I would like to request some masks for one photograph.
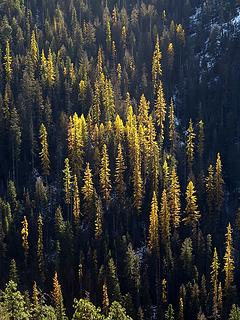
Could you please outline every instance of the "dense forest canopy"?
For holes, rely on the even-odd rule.
[[[239,206],[240,178],[239,158],[240,154],[240,63],[240,0],[103,0],[0,0],[0,261],[0,318],[17,320],[70,319],[103,319],[107,320],[156,319],[240,319],[240,210]]]

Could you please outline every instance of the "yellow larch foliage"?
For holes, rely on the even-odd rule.
[[[49,153],[48,142],[48,137],[46,128],[44,124],[41,124],[40,129],[39,135],[40,139],[41,148],[40,153],[39,152],[42,167],[43,173],[45,176],[49,175],[50,165]]]
[[[105,201],[109,201],[110,199],[110,194],[112,189],[110,175],[109,159],[108,152],[106,144],[104,144],[102,151],[102,156],[100,170],[99,177],[100,175],[100,186],[103,197],[103,198]]]
[[[209,211],[209,213],[212,213],[213,211],[214,206],[215,202],[215,194],[214,177],[214,170],[212,165],[210,165],[208,169],[208,174],[206,178],[205,179],[205,184],[207,199],[207,203]]]
[[[232,231],[231,224],[229,223],[227,228],[227,232],[225,236],[226,242],[225,241],[226,247],[226,249],[224,257],[224,262],[225,282],[225,289],[226,291],[230,289],[230,288],[233,284],[234,280],[234,276],[233,272],[235,267],[234,266],[233,252],[232,239]]]
[[[186,216],[183,220],[184,223],[192,226],[196,226],[201,216],[200,212],[198,208],[196,193],[194,185],[192,181],[190,180],[187,186],[186,195],[186,203],[187,203],[185,211],[186,211]]]
[[[95,238],[98,239],[101,237],[103,230],[103,211],[101,199],[97,199],[96,203],[95,216]]]
[[[79,194],[78,179],[76,175],[74,175],[73,182],[73,215],[75,224],[78,224],[80,216],[80,198]]]
[[[198,145],[197,147],[198,151],[199,159],[202,160],[204,149],[204,138],[205,140],[204,133],[204,124],[203,120],[200,120],[198,123]]]
[[[219,212],[221,210],[224,198],[224,191],[223,186],[224,188],[224,182],[222,172],[222,164],[220,154],[219,152],[217,155],[217,157],[215,169],[214,181],[215,197],[216,208]]]
[[[28,237],[29,236],[28,223],[26,216],[24,216],[22,223],[21,235],[22,239],[22,245],[24,250],[25,258],[26,259],[28,255],[29,250],[29,246]]]
[[[193,129],[193,124],[191,119],[190,118],[189,125],[187,132],[187,136],[186,151],[187,159],[189,168],[191,169],[192,168],[192,164],[194,159],[194,151],[195,147],[194,142],[196,136]]]
[[[10,50],[10,44],[8,40],[6,42],[6,50],[4,58],[4,63],[6,75],[6,79],[8,83],[11,79],[12,75],[12,58]]]
[[[33,29],[32,33],[31,38],[30,50],[31,48],[31,57],[35,66],[37,65],[39,53],[38,45],[36,39],[35,31]]]
[[[154,89],[157,90],[159,83],[159,79],[162,75],[162,71],[161,62],[162,55],[160,50],[159,37],[157,36],[156,44],[155,45],[155,49],[153,54],[152,63],[152,81]]]
[[[56,76],[54,64],[53,59],[53,55],[51,49],[49,48],[48,56],[47,61],[47,77],[48,83],[51,87],[55,82]]]
[[[155,109],[156,120],[158,125],[160,129],[160,131],[163,141],[164,124],[166,116],[166,104],[162,81],[160,81],[157,91],[157,96],[154,107]]]
[[[117,145],[122,142],[123,138],[124,138],[125,128],[122,120],[120,116],[118,115],[117,114],[114,124],[115,141]]]
[[[122,147],[122,146],[119,142],[117,153],[115,169],[115,183],[117,195],[122,199],[124,197],[125,189],[126,191],[126,186],[124,180],[124,174],[126,169],[123,152]]]
[[[169,138],[171,147],[171,151],[174,152],[176,149],[176,141],[177,137],[176,130],[175,122],[175,118],[174,105],[173,100],[171,97],[171,101],[170,105],[168,118],[169,120]]]
[[[64,177],[63,176],[64,183],[65,201],[66,204],[69,205],[70,205],[71,201],[72,191],[71,183],[72,185],[72,177],[71,170],[68,157],[67,159],[66,157],[65,162],[65,167],[63,171]]]
[[[160,226],[162,239],[164,244],[167,245],[169,244],[170,238],[170,213],[168,201],[167,192],[165,188],[162,193],[161,201],[160,220]]]
[[[148,240],[148,246],[150,251],[153,252],[157,252],[159,248],[159,224],[158,207],[158,203],[157,199],[156,192],[154,192],[151,204],[150,221],[149,230],[148,235],[149,233]]]
[[[167,52],[168,54],[168,63],[171,70],[172,70],[174,61],[174,47],[172,42],[170,42],[168,46]]]
[[[44,278],[44,252],[43,235],[43,222],[41,214],[39,214],[38,221],[37,220],[38,230],[38,234],[37,249],[38,267],[39,272],[43,280]]]
[[[217,317],[218,313],[218,285],[219,279],[218,281],[219,271],[219,263],[217,251],[216,246],[214,249],[214,254],[211,266],[211,282],[212,286],[213,302],[213,314],[215,318]]]
[[[84,174],[84,178],[83,179],[84,183],[82,188],[82,192],[84,200],[89,203],[92,201],[94,193],[94,187],[92,177],[92,172],[90,168],[90,164],[88,163],[87,162],[86,167]]]
[[[141,169],[141,162],[140,145],[139,141],[138,132],[136,128],[135,127],[133,134],[133,160],[132,164],[133,168],[133,181],[134,193],[133,198],[134,206],[139,212],[140,210],[142,205],[143,193],[143,183]]]
[[[139,124],[141,124],[145,126],[147,126],[148,120],[149,110],[150,106],[150,102],[146,99],[144,94],[141,95],[139,106],[138,109],[138,120]]]
[[[80,117],[75,113],[74,112],[73,118],[71,115],[69,119],[68,132],[68,149],[69,159],[74,173],[76,173],[79,177],[82,167],[82,162],[84,141],[83,132],[83,119]]]
[[[178,228],[180,224],[180,219],[181,203],[180,199],[181,193],[179,179],[175,168],[173,168],[171,173],[170,176],[170,188],[169,201],[170,211],[171,221],[173,228]]]

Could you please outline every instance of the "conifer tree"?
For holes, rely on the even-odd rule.
[[[4,63],[6,75],[6,81],[9,82],[10,82],[10,81],[12,77],[12,58],[10,50],[10,45],[8,40],[7,39],[6,46],[6,50],[4,58]]]
[[[214,179],[215,198],[216,207],[217,211],[219,211],[221,210],[224,198],[224,189],[223,191],[224,182],[222,174],[222,166],[220,154],[219,152],[217,155],[217,156]]]
[[[156,120],[159,127],[160,128],[161,138],[163,141],[164,128],[164,124],[166,116],[166,103],[163,89],[163,85],[161,81],[160,82],[157,93],[157,98],[154,105],[155,109]]]
[[[72,189],[72,178],[71,171],[69,163],[69,159],[67,157],[65,160],[65,167],[63,171],[64,177],[63,176],[64,183],[65,201],[66,204],[69,205],[70,205],[71,201]]]
[[[55,83],[56,77],[56,76],[53,60],[53,55],[51,49],[49,48],[48,56],[47,61],[47,78],[49,86],[51,86]]]
[[[21,320],[29,320],[30,318],[30,314],[27,307],[26,299],[25,298],[17,288],[17,284],[12,281],[9,281],[6,286],[5,290],[2,292],[1,305],[2,309],[5,310],[6,316],[8,316],[4,319]],[[0,315],[4,317],[4,313]]]
[[[138,112],[138,122],[143,125],[146,126],[148,122],[148,116],[149,112],[150,104],[146,99],[144,95],[145,94],[142,94],[140,100]]]
[[[174,47],[172,42],[170,42],[168,46],[167,52],[168,54],[168,62],[170,69],[171,70],[172,70],[174,61]]]
[[[32,31],[31,40],[31,45],[30,49],[31,47],[30,53],[31,51],[31,57],[35,66],[37,65],[39,52],[38,45],[36,40],[35,31]]]
[[[32,299],[31,314],[34,320],[39,318],[41,310],[40,310],[41,308],[39,300],[39,293],[36,282],[34,280],[32,294]]]
[[[170,215],[168,201],[166,189],[164,189],[162,193],[161,203],[160,218],[161,230],[162,240],[165,246],[168,247],[170,239]]]
[[[103,312],[105,316],[108,312],[110,303],[109,302],[108,291],[106,282],[104,282],[103,287],[103,303],[102,301],[103,308]]]
[[[214,206],[215,200],[215,195],[214,178],[214,170],[212,165],[210,165],[208,169],[208,175],[205,179],[205,183],[207,198],[207,202],[210,215],[212,213],[213,213]]]
[[[219,269],[219,264],[217,250],[215,247],[214,252],[214,254],[212,263],[211,268],[211,282],[212,286],[213,302],[213,313],[214,319],[217,319],[218,315],[218,285],[219,279],[218,281]]]
[[[56,271],[53,280],[53,286],[52,297],[55,310],[56,310],[57,320],[67,320],[67,318],[65,312],[65,308],[63,303],[63,299],[61,287],[58,280],[58,275]]]
[[[141,169],[141,163],[140,146],[138,134],[136,127],[133,131],[133,142],[132,140],[133,146],[133,152],[132,161],[133,171],[133,186],[134,190],[133,199],[134,207],[139,211],[140,211],[142,206],[143,192],[143,183]]]
[[[126,186],[124,180],[124,173],[126,169],[125,162],[124,160],[122,147],[120,143],[119,142],[117,153],[115,169],[115,179],[116,191],[119,198],[123,200],[126,188]]]
[[[186,211],[186,216],[183,220],[184,223],[187,224],[191,225],[192,227],[196,227],[196,225],[201,217],[200,211],[199,211],[197,202],[197,198],[195,194],[196,193],[194,185],[192,181],[190,180],[187,186],[186,195],[186,203],[187,203],[185,211]]]
[[[92,171],[91,171],[89,163],[88,164],[87,162],[86,167],[84,174],[84,178],[83,179],[84,183],[82,188],[82,192],[84,200],[85,201],[90,204],[93,199],[94,191],[94,187],[92,177]]]
[[[180,297],[179,302],[179,312],[178,319],[180,320],[184,320],[184,308],[183,299],[184,298]]]
[[[153,252],[158,252],[159,248],[159,223],[158,208],[158,204],[157,197],[155,191],[154,191],[151,205],[150,220],[149,230],[148,245],[150,251]]]
[[[156,91],[157,88],[159,83],[159,79],[162,75],[162,71],[161,62],[162,54],[160,50],[159,39],[158,35],[157,38],[155,46],[155,49],[153,54],[152,65],[152,80],[153,86]]]
[[[96,215],[95,216],[95,238],[98,239],[101,237],[103,230],[103,212],[102,203],[100,198],[99,197],[96,201],[96,206],[95,211]]]
[[[48,142],[47,137],[48,137],[46,128],[43,123],[42,125],[41,123],[40,129],[40,133],[39,135],[40,139],[41,149],[39,154],[40,156],[43,173],[45,176],[49,175],[50,163],[49,157]]]
[[[197,145],[199,159],[202,160],[203,156],[204,148],[204,138],[205,140],[204,133],[204,123],[201,119],[198,124],[198,147]]]
[[[100,174],[100,186],[103,197],[103,198],[105,201],[109,201],[110,199],[110,195],[112,188],[111,184],[110,175],[109,159],[108,152],[106,144],[104,144],[102,151],[102,155],[100,171],[99,176]]]
[[[193,124],[191,119],[190,118],[189,125],[187,132],[186,152],[187,158],[188,167],[191,173],[192,169],[192,165],[194,158],[194,151],[195,147],[194,143],[195,137],[196,136],[193,129]]]
[[[232,241],[232,231],[231,224],[229,223],[227,228],[227,232],[225,236],[226,240],[226,249],[224,257],[224,262],[225,282],[225,290],[228,291],[231,287],[233,284],[234,279],[234,275],[233,272],[235,267],[234,266],[233,252]]]
[[[38,219],[37,223],[38,227],[38,232],[37,249],[38,267],[39,272],[41,276],[42,280],[44,280],[44,252],[43,235],[43,222],[41,214],[40,213]]]
[[[115,135],[115,141],[117,145],[122,142],[122,141],[124,137],[125,130],[123,122],[119,115],[117,115],[114,123]]]
[[[175,152],[176,148],[177,133],[176,132],[175,118],[174,107],[173,99],[171,97],[171,101],[170,105],[168,119],[169,117],[169,138],[170,142],[171,152]]]
[[[78,180],[76,175],[74,175],[73,182],[73,215],[75,224],[77,225],[79,221],[80,217],[80,200],[78,184]]]
[[[69,160],[74,173],[76,173],[79,177],[82,167],[83,150],[84,142],[84,134],[85,121],[84,117],[79,117],[75,112],[72,118],[71,115],[69,119],[68,132],[68,148]]]
[[[113,87],[111,81],[106,79],[105,84],[103,96],[103,103],[105,119],[105,123],[106,123],[113,120],[115,112],[115,107],[114,94]]]
[[[11,280],[15,283],[16,283],[17,285],[19,280],[17,267],[15,259],[12,259],[10,263],[9,272],[9,281]]]
[[[22,246],[24,250],[25,260],[26,261],[28,256],[29,248],[28,235],[29,237],[28,222],[26,216],[24,216],[22,223],[21,235],[22,237]]]
[[[121,301],[121,293],[119,281],[117,273],[117,269],[114,262],[113,258],[110,258],[108,262],[107,269],[107,280],[109,297],[110,301]]]
[[[165,320],[175,320],[174,314],[174,310],[172,305],[170,303],[165,314]]]
[[[180,185],[176,170],[177,169],[173,168],[170,177],[170,189],[169,200],[170,212],[171,220],[173,228],[178,228],[180,223],[180,215],[181,205],[180,196],[181,194]]]

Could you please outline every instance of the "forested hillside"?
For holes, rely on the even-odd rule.
[[[0,0],[0,290],[0,319],[10,320],[137,320],[164,319],[169,320],[240,319],[240,94],[240,0]]]

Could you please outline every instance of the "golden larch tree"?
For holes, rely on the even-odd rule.
[[[48,136],[46,128],[44,124],[42,123],[40,127],[39,135],[40,139],[41,148],[40,153],[39,152],[42,167],[43,173],[45,176],[49,175],[50,165],[49,153],[48,140]]]
[[[10,81],[12,77],[12,60],[13,60],[11,55],[10,48],[10,44],[8,40],[7,39],[6,45],[6,49],[4,58],[4,62],[6,77],[7,82],[11,82]]]
[[[166,116],[166,104],[162,81],[160,81],[159,86],[157,92],[157,96],[154,107],[155,109],[156,120],[158,125],[159,126],[162,139],[163,141],[164,128],[164,124]]]
[[[28,225],[28,221],[26,216],[24,216],[22,223],[21,235],[22,241],[22,245],[24,252],[25,258],[25,262],[27,258],[28,257],[29,249],[29,244],[28,240],[29,232]]]
[[[96,200],[95,217],[95,238],[98,239],[101,237],[103,230],[103,213],[102,202],[100,198]]]
[[[138,120],[139,124],[141,124],[145,126],[147,126],[148,120],[149,110],[150,106],[150,102],[146,100],[145,96],[143,93],[141,96],[139,105],[138,110]]]
[[[43,220],[41,214],[39,214],[37,223],[38,231],[37,249],[38,267],[39,272],[41,276],[42,280],[44,280],[44,252],[43,235]]]
[[[212,286],[213,304],[213,313],[214,319],[217,319],[218,313],[218,288],[219,282],[218,278],[219,274],[219,263],[217,251],[216,246],[214,249],[214,253],[212,262],[211,267],[211,282]]]
[[[92,177],[92,172],[90,168],[90,164],[88,163],[87,162],[86,167],[84,174],[84,178],[83,179],[84,183],[82,188],[82,192],[84,200],[87,202],[91,202],[93,198],[94,192],[94,187]]]
[[[215,202],[217,211],[220,211],[222,207],[224,198],[224,182],[222,172],[222,164],[220,154],[219,152],[217,155],[217,157],[215,169],[214,181],[215,197]]]
[[[60,286],[58,279],[58,275],[56,271],[53,280],[53,288],[52,295],[53,303],[56,313],[57,319],[67,319],[66,317],[65,310],[63,302],[63,298],[62,294],[61,285]]]
[[[158,252],[159,248],[159,224],[158,207],[158,203],[156,193],[154,190],[151,206],[150,219],[148,243],[149,250],[152,252]]]
[[[35,67],[37,65],[39,56],[39,52],[38,45],[36,39],[35,31],[34,30],[32,31],[31,40],[30,49],[32,61],[33,61]]]
[[[133,168],[133,187],[134,191],[133,198],[134,207],[139,211],[140,211],[142,206],[143,192],[143,183],[141,169],[141,160],[140,147],[138,134],[137,130],[134,130],[134,135],[133,148],[134,152],[133,157],[133,161],[131,164]]]
[[[162,76],[162,71],[161,62],[162,54],[160,50],[159,37],[157,36],[156,44],[155,45],[155,49],[153,54],[152,63],[152,81],[154,89],[156,90],[158,86],[160,77]]]
[[[53,55],[51,49],[49,48],[48,56],[47,61],[47,78],[49,86],[52,86],[55,82],[56,76],[54,64],[53,59]]]
[[[206,178],[205,179],[205,184],[207,200],[208,210],[209,208],[209,213],[212,214],[213,212],[214,207],[215,203],[215,194],[214,177],[214,170],[212,165],[210,165],[208,169],[208,174]]]
[[[103,312],[106,316],[107,314],[109,309],[110,301],[109,303],[108,290],[106,280],[103,285],[103,303],[102,301],[103,308]]]
[[[204,150],[204,142],[205,138],[204,131],[204,124],[203,120],[200,120],[198,123],[198,143],[197,148],[200,161],[201,159],[202,161]]]
[[[173,228],[177,228],[179,227],[181,218],[180,219],[181,203],[180,199],[181,193],[179,179],[175,168],[173,168],[171,173],[170,176],[170,188],[169,199],[170,213],[171,221]]]
[[[111,176],[110,169],[108,152],[106,144],[104,144],[102,151],[102,156],[100,170],[99,177],[100,175],[100,186],[103,197],[103,198],[105,201],[109,201],[112,188],[111,183],[110,174]]]
[[[117,195],[120,199],[123,199],[126,188],[125,182],[124,179],[124,174],[126,169],[123,152],[121,144],[119,142],[117,153],[115,169],[115,183]]]
[[[188,167],[191,172],[192,168],[192,164],[194,160],[194,155],[195,145],[194,141],[196,136],[194,132],[192,120],[190,119],[188,128],[187,133],[186,151]]]
[[[187,186],[186,193],[186,209],[185,207],[186,216],[183,220],[184,223],[190,225],[195,228],[198,222],[201,217],[200,211],[199,211],[197,202],[197,198],[196,194],[195,187],[192,181],[190,180]]]
[[[176,143],[177,137],[175,121],[175,115],[173,99],[171,97],[171,103],[170,103],[168,119],[169,119],[169,136],[171,151],[172,152],[176,151]]]
[[[166,247],[169,245],[170,237],[170,213],[168,201],[167,192],[165,188],[162,193],[161,201],[160,220],[160,225],[162,241]]]
[[[225,285],[224,287],[227,292],[231,287],[233,285],[234,279],[234,263],[233,254],[232,235],[232,230],[230,222],[227,227],[227,232],[225,236],[226,242],[225,241],[226,247],[226,249],[224,257],[224,263],[225,281]]]
[[[74,175],[73,182],[73,213],[74,223],[77,225],[79,221],[80,217],[80,198],[79,193],[78,180],[77,175]]]
[[[71,201],[72,191],[72,176],[70,167],[69,160],[67,157],[65,160],[65,167],[63,171],[64,177],[63,176],[64,185],[65,199],[65,203],[68,205],[70,205]]]

